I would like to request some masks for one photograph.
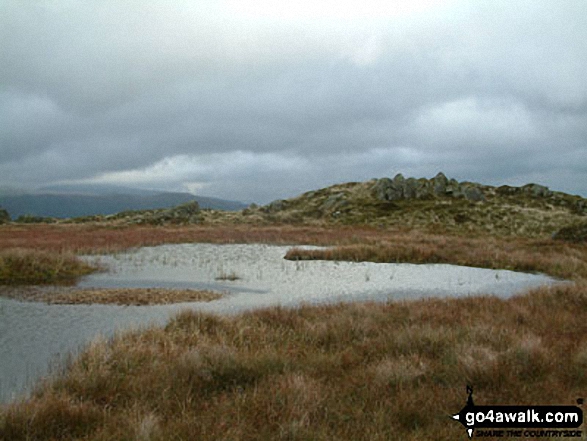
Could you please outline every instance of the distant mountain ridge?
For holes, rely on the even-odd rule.
[[[136,190],[119,187],[104,189],[102,194],[87,192],[76,193],[75,188],[71,188],[69,192],[60,193],[58,188],[46,188],[45,192],[39,193],[12,195],[0,195],[0,206],[8,212],[13,219],[26,215],[45,217],[66,218],[99,215],[108,215],[131,210],[144,210],[164,208],[168,208],[196,200],[201,208],[232,211],[243,209],[247,205],[237,201],[231,201],[215,198],[196,196],[190,193],[170,192],[159,192],[148,190]],[[125,193],[119,193],[114,191],[128,191]]]

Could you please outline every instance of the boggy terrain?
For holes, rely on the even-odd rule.
[[[542,288],[505,300],[489,297],[387,303],[369,303],[262,310],[230,318],[185,312],[164,327],[120,335],[109,341],[95,341],[56,378],[38,386],[32,398],[5,406],[0,412],[0,439],[145,439],[156,440],[179,439],[319,439],[376,440],[467,439],[463,427],[449,417],[465,405],[467,383],[474,387],[476,404],[547,404],[573,405],[587,397],[587,246],[577,226],[574,233],[558,239],[552,237],[556,231],[585,222],[580,198],[560,196],[565,202],[555,203],[540,187],[501,194],[495,189],[481,189],[484,200],[472,201],[461,195],[429,195],[424,198],[395,199],[393,192],[381,191],[385,199],[375,203],[376,182],[338,186],[284,202],[281,206],[253,207],[238,213],[218,214],[202,210],[202,217],[195,224],[138,226],[123,222],[92,222],[45,225],[3,225],[0,229],[0,246],[5,252],[67,254],[114,252],[140,246],[186,242],[305,244],[332,245],[336,248],[313,255],[294,250],[289,257],[419,263],[436,262],[542,272],[574,282]],[[324,205],[333,192],[346,189],[351,210],[304,217],[304,212]],[[419,210],[420,204],[458,208],[468,220],[443,223],[440,212]],[[500,210],[510,213],[516,219],[482,224]],[[362,193],[368,197],[363,212],[359,203]],[[379,204],[393,204],[393,209],[379,211]],[[516,200],[504,208],[498,201]]]

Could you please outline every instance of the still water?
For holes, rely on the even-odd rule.
[[[0,297],[0,403],[24,396],[39,379],[57,370],[60,363],[68,354],[73,354],[98,335],[111,336],[117,331],[167,323],[170,316],[185,308],[227,314],[275,305],[294,306],[304,303],[316,303],[367,300],[382,301],[431,297],[450,297],[489,294],[506,297],[525,289],[555,282],[547,276],[449,265],[420,265],[311,261],[295,262],[283,260],[288,246],[183,244],[141,248],[133,252],[106,256],[86,256],[87,261],[99,261],[109,271],[88,276],[79,282],[79,287],[150,287],[211,289],[225,293],[225,297],[212,302],[154,306],[58,305],[16,301]]]

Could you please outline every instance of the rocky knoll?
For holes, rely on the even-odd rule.
[[[251,207],[243,212],[243,218],[262,222],[311,223],[332,223],[348,225],[370,225],[380,227],[429,228],[438,231],[446,231],[472,233],[485,233],[534,237],[550,237],[562,228],[585,221],[587,213],[587,199],[551,190],[544,186],[534,183],[516,187],[506,185],[498,187],[471,182],[462,182],[447,178],[442,172],[431,178],[406,178],[400,174],[392,178],[375,179],[365,182],[350,182],[308,192],[294,198],[275,201],[263,207]]]

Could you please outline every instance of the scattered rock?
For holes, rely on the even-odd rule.
[[[375,193],[375,197],[379,200],[386,201],[393,201],[398,200],[403,198],[403,194],[402,187],[395,184],[395,182],[388,178],[383,178],[378,180],[374,186]]]
[[[501,186],[495,189],[495,194],[503,196],[515,196],[522,195],[534,199],[542,199],[555,206],[563,207],[569,209],[576,214],[583,215],[587,214],[587,200],[579,196],[575,196],[560,192],[552,191],[547,187],[539,184],[530,183],[520,187],[514,187],[506,185]]]
[[[404,199],[414,199],[418,196],[424,194],[418,182],[415,178],[409,178],[404,181],[403,190],[403,195]]]
[[[473,186],[467,186],[464,190],[464,196],[467,200],[475,202],[484,201],[485,197],[479,187]]]
[[[451,179],[448,183],[446,187],[445,194],[448,196],[457,197],[461,197],[463,196],[461,188],[459,183],[455,179]]]
[[[502,185],[496,189],[496,193],[500,195],[513,195],[521,193],[522,191],[520,187],[514,187],[506,185]]]
[[[521,191],[534,197],[548,197],[552,196],[552,191],[550,191],[548,187],[537,184],[531,183],[521,187]]]
[[[432,180],[433,190],[435,195],[438,196],[443,196],[446,194],[446,190],[449,183],[449,182],[446,176],[441,172],[439,172]]]
[[[329,196],[323,203],[321,208],[325,211],[329,211],[340,208],[349,203],[345,199],[345,193],[336,193]]]

